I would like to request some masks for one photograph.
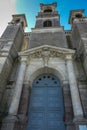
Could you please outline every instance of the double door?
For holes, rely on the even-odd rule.
[[[31,93],[29,108],[28,122],[27,129],[28,130],[65,130],[64,121],[63,123],[64,111],[63,101],[62,90],[60,80],[55,77],[56,76],[50,75],[45,74],[40,76],[34,81]]]

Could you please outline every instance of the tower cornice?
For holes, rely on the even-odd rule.
[[[39,28],[32,28],[32,33],[38,33],[51,32],[60,32],[64,30],[64,27],[63,26],[59,27],[61,26],[55,26],[57,27],[52,27],[48,28],[50,27],[47,27],[43,28],[45,27]]]

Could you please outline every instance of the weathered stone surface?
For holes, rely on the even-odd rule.
[[[36,22],[35,28],[43,28],[44,21],[47,19],[45,18],[41,19],[37,19]],[[60,26],[59,18],[56,18],[52,19],[54,18],[50,18],[48,19],[52,21],[52,25],[53,27],[57,27]]]
[[[19,29],[20,28],[16,25],[8,25],[5,31],[1,37],[1,39],[6,40],[14,40],[15,37]]]
[[[71,56],[67,56],[66,59],[67,68],[68,76],[69,80],[70,88],[71,95],[73,108],[74,116],[76,118],[83,117],[83,111],[82,106],[80,100],[79,93],[78,89],[75,75],[74,71],[73,64]]]
[[[50,45],[54,46],[67,48],[67,45],[65,36],[63,31],[59,32],[51,32],[51,30],[50,28],[50,32],[46,33],[47,32],[43,33],[31,33],[30,36],[30,43],[29,48],[31,48],[38,47],[44,45]]]
[[[79,91],[82,104],[84,113],[84,115],[87,119],[87,87],[86,83],[81,84],[80,82],[79,87]]]
[[[16,124],[18,120],[16,116],[12,116],[11,115],[7,116],[3,121],[3,124],[1,130],[17,130]]]
[[[69,84],[65,83],[67,84],[63,84],[63,92],[64,100],[65,114],[65,122],[73,122],[74,115],[73,114],[72,100],[71,99],[70,88]],[[71,129],[70,128],[70,130],[71,130]]]
[[[2,94],[4,92],[5,88],[5,86],[9,77],[10,71],[11,67],[12,69],[12,64],[9,59],[10,58],[4,58],[4,60],[2,62],[2,67],[0,75],[0,91],[2,91]],[[1,59],[3,59],[2,57]],[[1,99],[0,98],[0,100],[1,100]]]
[[[29,84],[25,84],[27,83],[23,84],[23,90],[22,91],[21,98],[19,106],[18,114],[26,116],[26,115],[28,111],[29,103],[30,93],[30,89]]]

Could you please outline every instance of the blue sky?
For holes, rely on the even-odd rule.
[[[56,1],[52,0],[0,0],[0,19],[1,17],[0,22],[0,36],[1,36],[9,22],[12,20],[12,15],[14,14],[18,14],[16,13],[20,14],[23,13],[25,14],[27,19],[28,27],[26,30],[26,31],[30,31],[30,28],[34,28],[35,24],[35,17],[37,14],[39,10],[39,4],[42,3],[46,3],[44,4],[50,3],[57,2],[57,9],[60,15],[60,17],[61,25],[65,27],[65,30],[68,29],[66,30],[70,29],[70,25],[69,27],[68,22],[69,14],[70,10],[79,9],[85,9],[85,14],[87,17],[87,0],[54,0]]]
[[[57,9],[60,15],[60,17],[61,25],[64,26],[65,31],[67,28],[67,30],[70,29],[70,25],[68,23],[69,14],[70,10],[81,9],[85,9],[85,14],[87,17],[87,0],[76,0],[78,1],[74,0],[54,0],[56,1],[52,0],[17,0],[16,3],[17,14],[18,13],[25,13],[26,15],[28,26],[27,32],[28,31],[30,31],[30,28],[34,28],[35,24],[35,17],[40,9],[39,6],[40,3],[48,4],[49,3],[57,2]]]
[[[16,6],[16,0],[0,0],[0,36],[1,36],[5,29],[8,24],[8,22],[10,22],[12,18],[12,14],[16,14],[17,11]]]

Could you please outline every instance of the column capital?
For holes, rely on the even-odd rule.
[[[73,58],[73,56],[69,54],[67,55],[66,55],[65,59],[68,60],[72,60]]]
[[[22,64],[23,62],[26,63],[27,61],[27,56],[21,56],[23,57],[19,57],[21,58],[19,59]]]
[[[64,80],[62,81],[63,85],[68,84],[69,84],[69,81],[68,80]]]

